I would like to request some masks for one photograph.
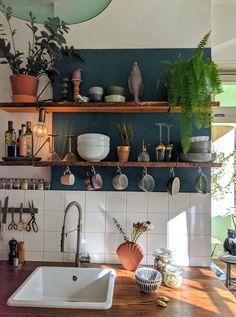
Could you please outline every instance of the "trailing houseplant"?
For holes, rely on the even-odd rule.
[[[127,162],[130,154],[130,143],[133,139],[134,135],[134,133],[136,130],[136,126],[133,125],[129,123],[128,124],[124,123],[117,123],[117,127],[120,139],[121,139],[121,145],[117,147],[117,151],[118,159],[120,162]]]
[[[6,30],[2,24],[0,24],[0,64],[8,64],[13,74],[10,78],[14,89],[16,79],[26,79],[27,82],[23,89],[21,82],[20,88],[16,88],[16,91],[13,91],[13,95],[27,95],[27,88],[32,79],[34,86],[32,92],[29,92],[29,96],[34,96],[27,101],[35,101],[37,92],[38,82],[38,78],[43,75],[47,75],[50,80],[53,80],[54,75],[58,73],[54,66],[54,61],[61,59],[64,51],[66,54],[79,56],[79,52],[72,47],[68,48],[65,44],[66,44],[65,34],[69,31],[67,24],[58,17],[50,18],[47,19],[44,24],[44,29],[40,31],[38,27],[36,26],[35,17],[32,12],[29,12],[29,22],[25,25],[31,30],[32,36],[31,41],[28,42],[28,48],[27,52],[21,52],[16,48],[15,41],[17,30],[12,28],[11,21],[13,12],[12,7],[4,5],[0,0],[0,6],[2,13],[5,18],[6,25],[8,28],[9,38],[8,40]]]
[[[179,55],[175,61],[169,62],[170,66],[166,78],[166,84],[168,92],[168,102],[170,111],[174,109],[177,105],[181,105],[181,141],[183,152],[187,153],[190,147],[192,131],[192,122],[194,122],[195,126],[199,129],[203,127],[210,127],[211,121],[212,104],[211,103],[213,94],[219,94],[222,90],[220,75],[220,69],[217,64],[213,62],[211,58],[205,59],[204,56],[204,49],[208,41],[210,35],[209,31],[202,39],[198,45],[195,54],[188,59],[184,59]]]
[[[142,233],[146,232],[152,229],[152,225],[150,221],[133,223],[131,235],[131,238],[128,237],[119,223],[116,218],[113,217],[113,221],[118,230],[121,234],[122,235],[125,242],[119,245],[116,251],[117,254],[124,268],[128,270],[135,270],[141,261],[144,255],[142,250],[141,248],[137,243],[138,238],[142,235]]]

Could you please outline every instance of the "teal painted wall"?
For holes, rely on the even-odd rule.
[[[125,89],[125,95],[128,101],[133,99],[128,92],[127,81],[130,70],[134,61],[138,62],[144,81],[144,92],[141,100],[166,100],[166,92],[163,90],[157,90],[156,85],[157,81],[168,68],[167,64],[161,62],[175,59],[180,52],[186,58],[192,55],[195,49],[127,49],[107,50],[102,49],[98,50],[81,50],[81,54],[84,59],[84,63],[77,59],[66,57],[57,65],[61,74],[61,78],[66,77],[70,77],[73,71],[78,68],[82,68],[82,76],[81,95],[88,95],[88,88],[92,86],[100,86],[105,87],[109,85],[122,85]],[[138,113],[140,114],[120,113],[55,113],[53,116],[53,132],[60,135],[56,140],[55,145],[57,152],[63,157],[66,151],[65,134],[72,134],[77,135],[88,132],[104,133],[110,136],[111,140],[111,150],[109,155],[105,160],[117,160],[116,155],[116,146],[120,144],[116,126],[116,122],[129,122],[137,125],[137,130],[132,145],[132,152],[130,160],[137,161],[137,157],[141,147],[142,138],[145,142],[150,144],[148,149],[151,155],[151,160],[155,162],[155,146],[159,141],[159,133],[158,129],[155,125],[156,122],[164,122],[175,125],[171,131],[171,140],[175,145],[175,162],[180,148],[179,144],[180,136],[180,123],[179,114],[173,113]],[[197,169],[187,168],[177,168],[175,174],[181,178],[181,192],[195,192],[194,183],[197,173]],[[155,179],[156,183],[155,191],[166,191],[166,184],[169,174],[169,168],[149,169],[149,171]],[[139,191],[138,182],[142,172],[141,168],[126,168],[124,169],[129,179],[129,186],[126,190]],[[103,174],[104,184],[103,190],[114,190],[111,183],[112,177],[117,169],[105,167],[95,169]],[[85,189],[83,181],[89,168],[76,167],[71,169],[78,177],[75,185],[69,189]],[[59,180],[65,169],[60,167],[56,167],[52,169],[53,189],[68,189],[68,188],[60,184]],[[54,84],[54,100],[61,100],[60,81],[58,78]],[[193,127],[193,135],[210,135],[210,129],[204,129],[198,130]],[[165,128],[163,132],[163,141],[167,143],[167,132]],[[204,169],[204,171],[210,181],[210,169]],[[206,57],[210,57],[210,49],[205,49]],[[70,88],[69,98],[72,99],[72,84]],[[76,140],[73,144],[73,150],[76,154]]]

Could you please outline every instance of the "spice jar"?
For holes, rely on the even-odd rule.
[[[165,285],[171,288],[179,288],[182,284],[183,280],[182,273],[183,273],[182,269],[176,266],[172,265],[166,265],[165,269],[164,270],[164,279],[163,281]]]
[[[11,178],[7,178],[6,181],[5,185],[5,189],[11,190],[13,186],[13,179]]]
[[[28,184],[28,189],[31,190],[35,190],[36,188],[36,179],[29,179]]]
[[[44,190],[44,179],[38,179],[37,182],[37,189],[40,190]]]
[[[21,179],[20,184],[22,190],[27,190],[28,188],[28,179]]]
[[[13,181],[12,188],[18,190],[20,189],[20,179],[17,178],[13,179]]]
[[[0,189],[5,189],[6,181],[6,179],[4,178],[0,178]]]
[[[156,249],[153,253],[154,258],[155,256],[154,263],[154,269],[158,270],[163,276],[163,270],[165,269],[166,265],[171,263],[172,259],[172,252],[169,250],[165,248],[159,248],[161,249]]]

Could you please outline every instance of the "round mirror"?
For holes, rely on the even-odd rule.
[[[112,0],[47,0],[4,0],[1,2],[7,6],[11,6],[13,10],[13,16],[25,20],[29,20],[29,11],[32,11],[36,19],[37,23],[43,24],[45,20],[49,17],[53,17],[57,16],[69,24],[74,24],[83,22],[93,18],[101,13],[109,4]]]

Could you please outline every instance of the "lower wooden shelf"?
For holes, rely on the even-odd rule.
[[[123,167],[136,167],[159,168],[169,167],[182,168],[193,168],[197,167],[206,168],[215,168],[223,166],[221,163],[207,162],[150,162],[136,162],[132,161],[128,162],[108,161],[94,162],[80,161],[72,163],[61,161],[52,162],[44,161],[0,161],[0,166],[29,166],[42,167],[51,166],[49,167],[56,166],[82,166],[80,167],[95,166],[118,167],[118,166]]]

